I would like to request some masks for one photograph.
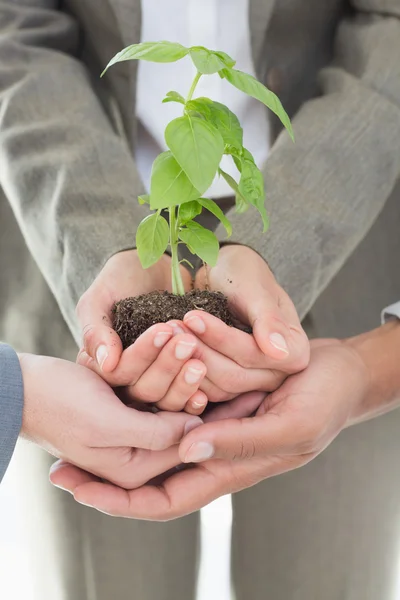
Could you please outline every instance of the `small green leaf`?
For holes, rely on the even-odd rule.
[[[232,226],[230,222],[216,202],[210,199],[204,198],[200,198],[197,202],[209,211],[222,223],[226,230],[228,237],[232,236]]]
[[[142,195],[138,196],[138,201],[140,205],[149,204],[150,204],[150,196],[146,194],[147,195]]]
[[[231,58],[228,54],[222,51],[215,51],[215,53],[219,58],[225,62],[225,64],[228,68],[232,68],[235,66],[236,62],[235,60]]]
[[[294,142],[294,137],[291,122],[278,97],[271,91],[258,81],[253,76],[235,69],[224,69],[221,74],[231,84],[238,89],[255,98],[264,104],[273,112],[277,115],[288,132]]]
[[[162,63],[174,62],[179,60],[184,57],[189,53],[189,49],[178,43],[174,43],[166,41],[161,41],[159,42],[144,42],[132,45],[127,47],[115,55],[108,64],[101,75],[102,77],[110,67],[116,63],[124,61],[138,59]]]
[[[198,113],[209,119],[211,118],[211,108],[213,101],[205,97],[200,97],[190,101],[186,103],[186,110],[189,111]]]
[[[161,209],[176,205],[196,199],[201,195],[194,187],[188,178],[180,165],[176,161],[171,152],[167,151],[160,154],[155,160],[152,167],[150,190],[150,203],[151,209]]]
[[[250,205],[249,205],[241,195],[242,194],[236,194],[235,197],[235,212],[238,214],[242,214],[246,212],[248,210]]]
[[[255,164],[255,160],[253,156],[251,153],[249,153],[251,152],[244,147],[242,149],[242,156],[243,158],[252,162]]]
[[[202,207],[198,200],[187,202],[183,204],[179,207],[179,222],[184,224],[193,219],[197,216],[202,213]]]
[[[165,140],[173,155],[195,188],[200,192],[197,197],[204,193],[210,187],[215,176],[224,151],[224,143],[221,135],[215,127],[200,118],[188,115],[170,121],[165,132]]]
[[[243,131],[238,119],[234,113],[225,105],[217,102],[212,101],[207,98],[201,97],[187,103],[186,109],[195,111],[203,115],[213,126],[217,128],[221,135],[225,144],[241,150],[243,142]]]
[[[243,148],[239,149],[235,147],[230,145],[226,145],[225,148],[224,153],[231,156],[239,172],[241,172],[241,163],[243,151]]]
[[[229,63],[233,61],[228,55],[224,55],[224,53],[212,51],[202,46],[195,46],[190,48],[190,55],[195,66],[200,73],[205,74],[213,74],[229,66]],[[229,60],[227,62],[226,56]]]
[[[241,178],[239,184],[239,191],[242,197],[249,203],[256,207],[262,218],[264,227],[263,228],[264,233],[268,228],[269,222],[265,206],[264,180],[261,172],[253,162],[247,159],[242,159],[242,169]]]
[[[164,253],[168,245],[169,239],[169,227],[165,218],[156,213],[144,218],[138,227],[136,234],[136,244],[140,261],[143,268],[148,268],[157,262]]]
[[[219,247],[218,239],[212,232],[193,221],[187,223],[186,228],[180,230],[179,237],[188,246],[190,251],[200,257],[205,262],[213,266],[215,266],[217,262]]]
[[[162,103],[175,102],[181,103],[181,104],[185,105],[185,100],[182,95],[175,91],[171,91],[166,94],[166,96],[162,101]]]
[[[240,214],[244,213],[248,209],[249,205],[245,198],[242,195],[239,189],[237,182],[227,173],[220,168],[219,173],[225,180],[228,184],[235,192],[235,196],[236,212]]]

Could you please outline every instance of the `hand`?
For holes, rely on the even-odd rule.
[[[200,414],[205,408],[207,401],[205,394],[198,391],[199,384],[205,375],[206,369],[200,361],[192,358],[198,342],[193,335],[187,335],[171,340],[173,331],[169,326],[162,324],[152,327],[134,344],[123,352],[121,340],[112,327],[111,310],[115,301],[131,296],[135,296],[157,290],[170,290],[170,269],[171,259],[165,254],[157,264],[146,270],[142,269],[136,250],[134,250],[120,253],[111,258],[87,292],[83,295],[77,307],[77,314],[83,335],[83,347],[78,356],[78,363],[98,373],[112,386],[128,386],[127,394],[131,400],[139,400],[145,402],[156,402],[163,399],[163,407],[176,410],[185,409],[193,414]],[[190,290],[191,280],[189,272],[182,267],[182,275],[186,289]]]
[[[166,520],[187,514],[202,507],[219,496],[246,488],[266,478],[300,467],[313,459],[334,439],[343,428],[391,409],[400,403],[400,376],[398,366],[398,357],[400,353],[400,325],[391,325],[370,334],[344,342],[333,340],[319,340],[311,343],[312,348],[310,365],[305,371],[291,377],[275,392],[265,397],[253,418],[230,419],[216,423],[208,423],[189,433],[180,444],[180,457],[185,462],[201,462],[194,466],[171,476],[158,487],[148,485],[136,490],[128,491],[100,483],[89,475],[70,467],[65,475],[71,490],[77,499],[109,514],[145,519]]]
[[[107,384],[99,377],[87,369],[69,362],[51,358],[28,355],[20,355],[24,386],[24,406],[22,435],[29,440],[36,443],[55,456],[67,460],[120,486],[131,488],[142,484],[177,464],[177,450],[175,446],[189,429],[202,423],[201,419],[185,414],[139,412],[123,405]]]
[[[228,298],[231,310],[241,322],[252,327],[253,335],[227,326],[217,319],[202,311],[192,311],[184,317],[185,331],[194,333],[203,343],[195,355],[207,366],[207,375],[200,387],[211,401],[224,401],[244,392],[256,390],[273,391],[280,385],[287,375],[301,371],[307,366],[309,359],[309,343],[290,298],[277,283],[266,262],[255,252],[249,248],[235,245],[221,248],[217,266],[208,271],[203,267],[197,275],[195,285],[202,289],[206,287],[223,292]]]

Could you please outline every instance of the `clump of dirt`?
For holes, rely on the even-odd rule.
[[[124,349],[131,345],[138,337],[154,324],[175,320],[183,320],[184,315],[191,310],[203,310],[217,317],[230,326],[237,325],[228,307],[228,300],[222,293],[205,290],[193,290],[183,296],[179,296],[168,292],[155,292],[125,299],[116,302],[113,308],[113,327],[120,337]]]

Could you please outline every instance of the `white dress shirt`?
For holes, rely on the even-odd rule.
[[[145,0],[142,3],[142,30],[141,41],[153,41],[166,40],[180,43],[185,46],[203,45],[211,49],[224,51],[237,61],[237,68],[254,75],[248,18],[250,0]],[[196,72],[192,59],[188,56],[175,63],[164,64],[139,61],[136,115],[139,120],[139,131],[136,158],[140,174],[145,185],[149,189],[151,166],[158,153],[167,149],[164,138],[165,127],[170,120],[182,115],[182,105],[174,103],[161,104],[162,100],[168,91],[174,90],[186,97]],[[244,144],[252,153],[259,167],[264,163],[268,155],[269,131],[266,109],[261,103],[247,96],[216,75],[203,75],[193,97],[205,96],[227,105],[238,117],[244,131]],[[207,194],[210,198],[232,195],[232,190],[223,179],[217,177]],[[221,164],[222,168],[237,179],[237,171],[230,157],[224,156]]]

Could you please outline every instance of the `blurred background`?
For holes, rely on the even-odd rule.
[[[6,600],[41,600],[34,590],[32,558],[29,554],[24,523],[21,519],[22,510],[20,510],[22,490],[17,469],[18,457],[29,451],[29,443],[20,441],[14,458],[0,487],[0,513],[2,517],[2,525],[0,529],[0,598]],[[234,600],[231,594],[229,573],[230,551],[230,533],[232,518],[231,496],[224,496],[201,511],[201,537],[203,549],[199,575],[197,600],[209,600],[213,598],[220,600]],[[35,518],[33,512],[29,518]]]

